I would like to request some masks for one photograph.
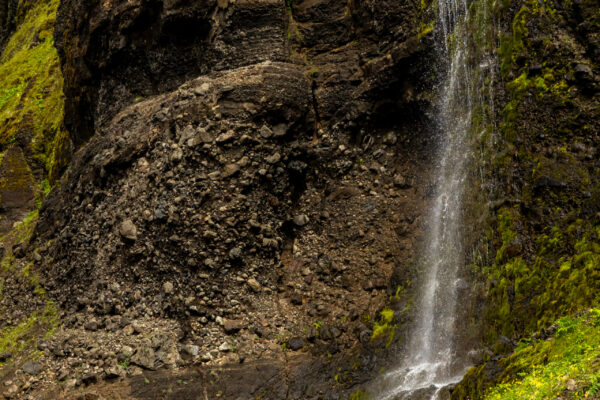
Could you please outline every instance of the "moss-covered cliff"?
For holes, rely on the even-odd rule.
[[[62,75],[53,36],[58,0],[0,0],[0,259],[0,334],[0,380],[4,382],[3,399],[16,396],[9,378],[14,371],[14,366],[39,357],[38,342],[49,336],[58,323],[56,309],[41,286],[39,274],[31,269],[32,264],[20,261],[36,226],[38,211],[50,188],[50,182],[55,183],[66,167],[69,157],[69,138],[62,126],[64,102]],[[16,293],[28,299],[17,308],[18,313],[10,317],[4,299],[14,298]]]
[[[20,2],[15,24],[18,28],[7,42],[0,58],[0,122],[0,144],[5,148],[15,142],[29,147],[25,150],[33,160],[43,167],[54,181],[66,167],[64,157],[67,151],[66,133],[62,129],[64,98],[62,91],[62,76],[53,37],[55,18],[59,0],[47,1],[26,1]]]
[[[513,381],[538,373],[549,360],[542,358],[527,358],[528,352],[518,351],[508,359],[497,360],[512,351],[515,341],[549,327],[556,320],[597,305],[600,300],[600,174],[598,143],[600,129],[599,64],[600,9],[595,1],[491,2],[473,2],[472,8],[488,7],[487,25],[479,25],[484,41],[496,54],[499,70],[497,81],[489,83],[495,93],[496,114],[487,121],[497,133],[483,153],[484,170],[489,171],[485,181],[491,183],[491,219],[489,232],[476,254],[489,254],[486,261],[475,262],[474,270],[487,285],[481,296],[484,300],[483,338],[494,354],[487,364],[474,368],[454,391],[453,398],[482,399],[495,383]],[[557,384],[563,388],[572,375],[576,388],[591,387],[593,375],[566,371]],[[545,392],[530,392],[527,397],[501,397],[506,398],[547,398]],[[495,388],[490,396],[497,399],[504,389]],[[561,337],[560,344],[566,342],[577,339]],[[511,368],[517,362],[521,369]],[[579,361],[573,360],[575,369]]]

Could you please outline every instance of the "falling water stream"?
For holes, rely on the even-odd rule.
[[[385,375],[382,380],[377,398],[381,400],[418,399],[438,399],[443,388],[459,381],[469,367],[468,357],[463,354],[469,350],[457,348],[457,295],[460,271],[465,262],[465,253],[462,242],[464,198],[472,153],[469,142],[473,108],[472,99],[472,74],[468,66],[468,9],[466,0],[438,0],[438,10],[439,44],[437,50],[438,63],[443,71],[447,71],[440,81],[440,103],[437,109],[437,120],[432,129],[437,129],[440,143],[436,160],[435,177],[436,189],[425,230],[424,252],[420,259],[421,271],[421,286],[413,308],[416,313],[405,356],[398,367]]]

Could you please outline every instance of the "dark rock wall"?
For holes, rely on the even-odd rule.
[[[2,50],[6,42],[15,28],[15,21],[17,9],[18,1],[16,0],[2,0],[0,3],[0,50]]]
[[[268,60],[281,61],[287,59],[286,38],[287,13],[282,3],[268,1],[252,2],[242,1],[233,3],[210,1],[191,2],[183,1],[92,2],[64,1],[59,10],[55,42],[63,59],[67,100],[66,125],[73,134],[74,144],[78,147],[93,134],[95,125],[100,126],[132,100],[171,90],[188,79],[215,70],[229,69]]]
[[[599,72],[594,44],[586,38],[595,36],[589,30],[595,18],[580,20],[581,15],[591,15],[592,2],[580,2],[571,6],[555,2],[547,2],[538,8],[531,4],[514,6],[510,15],[502,19],[507,28],[501,41],[497,104],[500,141],[494,150],[490,180],[496,183],[493,206],[496,220],[495,266],[508,266],[504,273],[494,270],[490,282],[491,303],[494,310],[489,317],[497,321],[491,326],[505,336],[518,335],[550,325],[555,317],[592,303],[595,299],[584,287],[594,287],[599,282],[589,274],[586,282],[574,278],[579,267],[564,276],[559,274],[560,264],[580,251],[575,248],[576,242],[598,242],[594,227],[598,225],[599,153],[596,145],[600,131],[597,115],[600,110]],[[573,290],[577,291],[577,297],[569,297]]]
[[[248,1],[62,0],[54,33],[65,81],[65,123],[76,151],[68,174],[44,203],[31,248],[36,256],[22,254],[43,279],[40,283],[61,309],[65,329],[91,342],[86,333],[143,319],[150,326],[178,326],[171,333],[180,346],[198,346],[179,366],[272,359],[285,364],[290,350],[315,357],[341,353],[345,362],[336,362],[318,390],[341,393],[379,368],[370,334],[385,303],[396,311],[382,344],[402,347],[403,325],[410,321],[411,283],[415,281],[414,263],[428,202],[432,149],[430,112],[435,101],[435,65],[431,63],[433,3],[365,0],[343,2],[326,0]],[[599,16],[595,1],[472,1],[473,16],[487,6],[491,16],[487,24],[472,18],[473,55],[494,57],[499,62],[491,75],[478,75],[494,93],[493,102],[478,104],[474,110],[476,127],[482,129],[480,164],[471,181],[488,189],[481,197],[473,189],[472,234],[468,236],[474,296],[467,302],[489,361],[473,370],[453,392],[455,398],[479,398],[499,374],[496,361],[511,350],[516,340],[550,324],[556,317],[590,306],[598,300],[599,137]],[[19,288],[6,286],[2,307],[17,309]],[[0,3],[0,23],[8,27],[10,3]],[[146,368],[164,361],[147,356],[138,363]],[[318,379],[295,386],[299,393]],[[100,378],[112,374],[96,365]],[[222,344],[235,341],[236,351]]]
[[[229,69],[264,61],[290,61],[304,65],[315,81],[315,96],[320,118],[328,119],[349,100],[365,96],[361,83],[379,78],[384,88],[394,92],[394,82],[416,86],[419,75],[411,82],[406,59],[426,49],[417,43],[409,43],[410,49],[393,52],[394,48],[416,34],[417,19],[415,7],[411,2],[393,5],[365,2],[292,2],[288,4],[281,1],[204,2],[168,2],[152,1],[118,2],[63,1],[59,10],[56,33],[56,43],[63,62],[67,111],[65,121],[77,148],[93,135],[94,126],[100,126],[132,100],[171,90],[188,79],[211,71]],[[366,83],[372,91],[372,84]]]

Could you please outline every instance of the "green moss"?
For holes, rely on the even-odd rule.
[[[419,40],[431,34],[435,27],[436,20],[434,16],[436,12],[437,6],[437,2],[430,0],[420,0],[416,15],[416,19],[414,23],[416,35]]]
[[[0,273],[5,273],[11,270],[15,259],[11,252],[4,255],[4,256],[0,262]]]
[[[377,322],[374,326],[372,337],[372,341],[378,340],[379,339],[387,335],[387,334],[391,328],[389,324]]]
[[[529,88],[530,84],[530,80],[529,80],[526,72],[524,72],[512,81],[507,84],[507,89],[511,94],[513,98],[519,98],[523,96]]]
[[[523,5],[515,17],[512,24],[512,31],[510,35],[505,35],[501,41],[501,44],[499,49],[499,53],[501,60],[501,73],[506,76],[512,65],[516,60],[517,56],[523,51],[524,47],[523,39],[528,35],[528,31],[526,27],[527,18],[530,14],[530,10],[527,6]]]
[[[417,34],[418,39],[420,39],[428,35],[432,32],[433,32],[435,25],[434,21],[430,21],[428,24],[422,23],[419,26],[419,30]]]
[[[50,193],[51,189],[51,187],[48,179],[43,179],[40,183],[36,189],[35,194],[35,201],[36,209],[39,210],[45,197]]]
[[[452,392],[451,398],[452,400],[459,399],[481,399],[483,396],[490,383],[486,378],[486,365],[484,364],[469,369],[461,381],[455,387]]]
[[[390,324],[388,323],[392,323],[394,318],[394,312],[392,309],[385,307],[380,313],[384,322]]]
[[[35,350],[35,344],[38,340],[47,338],[51,336],[58,325],[58,316],[54,304],[48,301],[42,311],[34,313],[17,325],[5,328],[0,331],[0,353],[8,352],[13,354],[21,352],[28,349]]]
[[[397,302],[401,301],[403,295],[407,294],[406,293],[404,286],[400,285],[396,288],[395,294],[389,297],[390,302],[396,301]],[[410,285],[410,281],[407,282],[407,284]],[[405,306],[410,308],[410,305]],[[407,310],[404,311],[408,311],[408,308]]]
[[[490,400],[519,399],[546,399],[555,398],[565,391],[567,381],[573,380],[574,384],[571,394],[573,398],[586,398],[600,393],[600,329],[600,310],[594,309],[582,317],[576,318],[562,318],[556,323],[557,327],[555,337],[550,340],[528,341],[524,343],[510,356],[500,361],[499,365],[503,370],[500,384],[496,385],[485,398]]]
[[[53,32],[56,12],[60,0],[39,0],[35,1],[20,1],[18,5],[16,29],[0,55],[0,143],[4,179],[0,183],[0,188],[5,191],[34,192],[36,202],[30,208],[39,208],[44,196],[48,194],[51,182],[55,182],[68,161],[68,134],[62,129],[64,108],[63,83],[58,56],[54,44]],[[54,305],[48,301],[45,306],[30,315],[17,325],[6,327],[0,331],[0,353],[7,352],[16,353],[26,351],[29,356],[36,354],[35,341],[52,334],[58,322]],[[42,299],[46,297],[31,263],[21,268],[11,251],[13,245],[20,242],[28,242],[32,236],[38,217],[38,211],[31,211],[26,218],[0,239],[7,250],[0,264],[0,287],[4,276],[12,274],[29,284],[33,294]],[[46,170],[50,179],[43,179],[37,186],[31,171],[34,162]]]
[[[509,208],[503,208],[499,210],[497,217],[498,219],[498,232],[500,236],[501,240],[501,245],[497,252],[496,259],[497,263],[501,262],[504,258],[505,251],[516,238],[516,233],[513,227],[513,214]]]
[[[500,95],[493,104],[500,111],[490,119],[497,122],[495,141],[483,142],[480,165],[494,183],[491,193],[498,193],[498,202],[515,206],[494,208],[493,233],[483,239],[492,251],[491,256],[472,261],[477,264],[471,269],[486,281],[486,290],[481,295],[486,298],[485,317],[482,323],[485,342],[498,356],[513,350],[497,338],[502,335],[516,340],[546,327],[564,315],[573,315],[600,302],[600,230],[594,204],[598,203],[598,170],[574,148],[573,143],[588,143],[595,133],[593,121],[598,109],[596,102],[578,93],[578,85],[573,83],[574,65],[579,62],[593,64],[578,51],[581,39],[561,28],[575,20],[583,22],[571,2],[555,2],[546,0],[500,1],[474,0],[470,5],[470,25],[476,47],[485,49],[484,54],[493,53],[498,39],[500,44],[501,79],[495,85]],[[452,394],[452,398],[481,399],[498,369],[493,358],[470,371]],[[474,108],[474,139],[485,140],[486,116],[484,107]],[[540,351],[528,358],[521,352],[522,365],[515,362],[511,366],[544,366],[547,362]],[[500,398],[555,398],[557,393],[519,395],[514,393]],[[489,9],[494,9],[493,28],[486,30],[484,14]],[[512,370],[502,377],[504,384],[521,378],[517,374],[526,372]],[[561,181],[561,185],[537,186],[543,176]],[[581,391],[573,398],[582,398],[595,393]],[[504,13],[497,12],[494,4],[503,3]],[[593,377],[581,386],[592,385],[598,380]],[[518,350],[524,350],[530,344],[523,342]],[[508,27],[510,31],[498,32],[502,27]],[[486,36],[490,29],[496,35]],[[536,388],[529,387],[532,394]]]
[[[38,210],[34,210],[28,214],[26,218],[13,229],[14,233],[16,233],[17,239],[19,241],[29,241],[32,235],[36,225],[38,217]]]
[[[598,228],[583,220],[577,220],[567,227],[554,226],[538,236],[536,242],[536,255],[529,261],[519,256],[507,259],[505,253],[507,246],[514,237],[512,218],[505,209],[500,212],[498,231],[503,240],[496,257],[496,263],[489,268],[489,281],[487,319],[488,341],[493,341],[498,335],[513,336],[520,332],[531,332],[547,326],[558,317],[583,309],[600,301],[600,242],[597,232]]]
[[[386,348],[392,344],[395,337],[396,328],[396,324],[394,324],[394,312],[392,309],[385,307],[380,313],[380,318],[375,324],[373,328],[373,333],[371,339],[372,342],[384,341],[384,344]]]
[[[600,310],[592,309],[578,317],[568,317],[560,319],[554,324],[554,336],[546,339],[527,338],[521,341],[513,353],[490,365],[484,364],[471,368],[460,383],[453,390],[451,399],[487,399],[491,400],[518,399],[546,399],[561,398],[568,392],[568,398],[595,398],[600,391]],[[567,392],[567,383],[570,379],[570,390]]]
[[[58,173],[55,169],[64,169],[66,163],[63,158],[68,154],[63,150],[68,144],[68,136],[62,128],[64,108],[63,83],[58,56],[54,45],[53,32],[54,22],[59,0],[41,0],[30,4],[20,4],[20,13],[25,15],[0,56],[0,146],[5,147],[19,138],[21,143],[28,142],[34,159],[55,177]]]

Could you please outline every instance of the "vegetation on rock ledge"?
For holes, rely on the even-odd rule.
[[[498,385],[485,397],[490,400],[519,399],[550,399],[561,395],[568,398],[588,398],[600,394],[600,309],[594,309],[579,318],[562,318],[552,327],[555,331],[554,337],[544,340],[523,341],[513,355],[502,360],[500,364],[509,380]]]

